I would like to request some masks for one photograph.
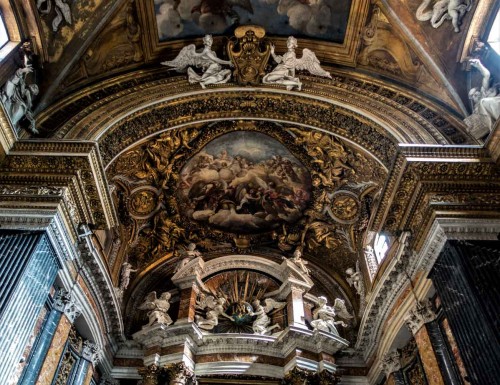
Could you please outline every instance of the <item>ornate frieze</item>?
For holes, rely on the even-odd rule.
[[[76,302],[72,297],[71,293],[64,289],[59,289],[56,293],[54,297],[54,308],[59,311],[65,314],[70,322],[72,323],[80,316],[81,312],[80,306]]]
[[[381,368],[384,373],[388,376],[393,373],[400,370],[401,368],[401,354],[399,351],[395,350],[391,352],[390,352],[385,355],[381,361]]]
[[[98,345],[87,340],[86,339],[83,343],[82,354],[82,358],[83,358],[90,362],[95,366],[97,365],[97,364],[101,359],[102,354],[102,350],[98,347]]]

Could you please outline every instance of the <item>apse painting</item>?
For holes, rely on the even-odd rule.
[[[262,26],[270,35],[274,35],[319,38],[337,43],[343,43],[346,31],[352,0],[154,0],[155,10],[159,39],[161,41],[212,34],[231,34],[237,25],[255,24]]]
[[[311,197],[311,178],[306,168],[281,144],[267,135],[255,132],[239,131],[222,135],[209,143],[197,154],[189,160],[182,170],[178,187],[178,199],[185,215],[196,222],[205,223],[225,231],[243,234],[265,232],[286,223],[293,223],[300,219]]]

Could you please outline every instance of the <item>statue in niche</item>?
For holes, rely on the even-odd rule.
[[[223,296],[216,299],[214,296],[210,295],[208,296],[202,296],[201,300],[196,302],[195,307],[200,310],[206,310],[206,316],[205,318],[196,314],[195,318],[195,322],[200,329],[207,330],[213,330],[219,323],[219,316],[222,316],[232,321],[234,319],[225,313],[226,300]]]
[[[495,123],[500,118],[500,85],[498,83],[491,85],[491,75],[489,70],[483,65],[479,59],[469,59],[470,66],[477,69],[482,74],[482,83],[480,88],[476,87],[472,88],[468,94],[473,106],[473,113],[463,121],[467,125],[469,132],[477,138],[481,138],[491,131]]]
[[[212,36],[207,34],[203,39],[204,47],[199,53],[194,44],[189,45],[183,48],[174,60],[162,62],[161,64],[170,67],[178,72],[182,72],[187,69],[189,83],[199,83],[203,89],[208,85],[226,83],[230,80],[231,74],[231,69],[223,69],[222,65],[233,66],[232,62],[223,60],[218,58],[215,52],[211,49],[213,42]],[[199,76],[190,66],[202,68],[203,73]]]
[[[39,91],[37,84],[27,84],[26,76],[33,71],[32,65],[26,64],[25,67],[18,68],[15,73],[5,84],[1,92],[0,97],[2,103],[11,120],[12,124],[15,128],[18,128],[18,124],[23,118],[29,121],[29,130],[33,133],[38,133],[35,123],[35,120],[32,109],[33,105],[33,99],[38,95]]]
[[[310,272],[310,268],[307,268],[308,261],[302,259],[302,251],[300,247],[297,247],[293,254],[293,257],[289,259],[292,262],[302,270],[305,274],[309,276]]]
[[[280,328],[279,324],[275,324],[270,327],[271,319],[268,314],[274,310],[279,310],[285,307],[287,303],[285,302],[278,302],[270,298],[264,300],[266,305],[262,307],[260,300],[256,299],[251,303],[255,311],[248,313],[252,316],[257,316],[253,323],[252,328],[255,334],[266,335],[270,334],[271,331],[277,328]]]
[[[472,0],[439,0],[434,3],[432,11],[424,11],[430,4],[432,0],[423,0],[416,12],[416,18],[420,21],[426,21],[430,20],[431,26],[434,28],[439,28],[445,20],[451,20],[455,32],[460,32],[460,26],[463,16],[472,8]]]
[[[158,299],[155,291],[149,293],[146,297],[144,302],[137,309],[144,310],[148,310],[149,321],[147,325],[143,326],[143,328],[152,326],[153,324],[158,323],[164,324],[168,326],[173,322],[169,315],[167,313],[170,307],[169,301],[172,295],[168,292],[163,292]]]
[[[299,78],[295,76],[295,70],[306,70],[312,74],[318,76],[329,78],[331,79],[330,73],[322,69],[319,61],[314,53],[310,50],[306,48],[303,51],[302,57],[300,59],[296,57],[295,49],[297,48],[297,40],[292,36],[290,36],[287,41],[287,45],[288,51],[281,56],[275,54],[275,46],[271,44],[271,54],[273,58],[278,64],[272,71],[264,76],[262,80],[263,84],[281,84],[285,86],[287,90],[291,90],[297,88],[300,92],[302,85]]]
[[[195,248],[197,247],[195,243],[189,243],[189,244],[185,250],[180,249],[178,250],[179,256],[179,261],[175,269],[175,272],[178,272],[180,270],[185,266],[192,260],[196,258],[202,258],[202,254]]]
[[[343,321],[335,321],[335,317],[339,317],[345,319],[350,319],[354,317],[348,312],[344,301],[338,298],[335,300],[334,307],[328,306],[326,297],[320,296],[316,304],[316,307],[313,311],[313,319],[310,323],[314,330],[318,330],[330,333],[335,335],[339,335],[336,325],[340,325],[344,327],[349,326]]]

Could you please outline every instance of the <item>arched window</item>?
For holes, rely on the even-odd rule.
[[[9,37],[5,23],[2,12],[1,14],[0,12],[0,49],[4,47],[9,41]]]
[[[491,48],[499,55],[500,55],[500,10],[498,10],[494,21],[490,30],[490,32],[488,36],[487,41]]]
[[[374,246],[374,250],[376,259],[378,264],[382,262],[386,255],[389,248],[389,244],[387,236],[383,234],[378,234],[375,239]]]

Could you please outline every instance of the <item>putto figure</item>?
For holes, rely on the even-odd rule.
[[[170,301],[171,295],[169,292],[165,292],[160,295],[160,298],[157,298],[155,291],[149,293],[146,297],[144,302],[137,308],[141,310],[146,310],[150,311],[147,314],[149,318],[148,324],[143,326],[143,328],[151,326],[156,323],[164,324],[168,326],[173,322],[167,312],[170,307],[169,299]]]
[[[300,59],[296,57],[295,49],[297,48],[297,40],[292,36],[290,36],[287,41],[287,45],[288,51],[281,56],[275,54],[275,49],[274,45],[271,45],[271,54],[273,58],[278,64],[270,73],[264,76],[262,80],[264,84],[281,84],[285,86],[288,91],[297,88],[300,92],[302,85],[299,78],[295,76],[295,70],[306,70],[312,74],[318,76],[329,78],[331,79],[330,73],[322,69],[319,61],[314,53],[307,48],[303,50],[302,56]]]
[[[198,315],[195,316],[197,326],[204,330],[212,330],[218,325],[219,321],[219,316],[223,316],[233,322],[233,318],[228,315],[225,311],[226,303],[226,299],[222,297],[216,298],[210,295],[208,296],[202,296],[201,300],[196,302],[195,307],[200,310],[206,310],[206,318]]]
[[[216,54],[211,48],[213,43],[213,39],[211,35],[206,35],[203,39],[204,47],[201,52],[197,51],[194,43],[183,48],[174,60],[162,62],[161,64],[169,67],[179,72],[183,72],[187,69],[189,83],[199,83],[203,89],[208,85],[213,84],[220,84],[228,82],[231,76],[231,70],[227,69],[223,69],[222,65],[233,66],[232,62],[219,59]],[[199,76],[190,66],[202,68],[203,73]]]

